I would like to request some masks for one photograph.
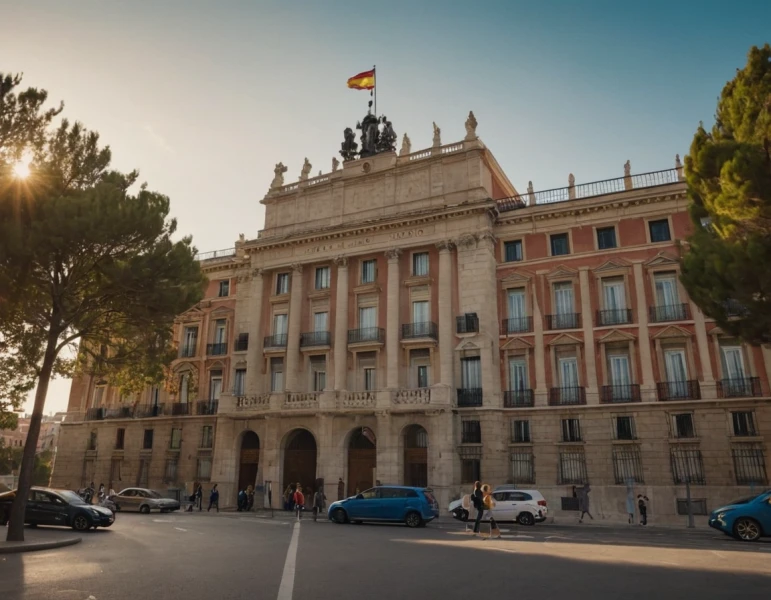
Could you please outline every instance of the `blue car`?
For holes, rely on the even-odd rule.
[[[329,507],[328,512],[329,519],[339,524],[349,523],[360,523],[364,521],[395,522],[403,522],[409,527],[421,527],[439,516],[439,509],[438,504],[430,489],[418,487],[396,486],[379,486],[367,490],[352,497],[332,503]]]
[[[764,536],[771,537],[771,489],[760,494],[740,499],[730,504],[717,509],[712,512],[709,519],[710,526],[743,541],[755,541]]]

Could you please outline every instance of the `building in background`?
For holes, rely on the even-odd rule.
[[[771,428],[770,392],[771,352],[728,337],[693,304],[679,282],[678,245],[691,228],[681,167],[633,176],[628,162],[619,178],[577,185],[571,173],[566,188],[518,193],[476,132],[476,120],[470,114],[462,141],[444,145],[436,125],[431,148],[411,153],[408,137],[397,156],[390,124],[364,121],[361,153],[354,154],[353,133],[343,142],[343,168],[334,159],[332,172],[311,178],[307,159],[299,181],[284,185],[282,163],[265,198],[265,227],[253,240],[241,235],[234,250],[199,256],[210,282],[204,300],[174,323],[179,352],[168,389],[151,389],[138,398],[123,398],[106,384],[86,377],[73,382],[67,419],[64,423],[53,483],[70,488],[101,481],[117,489],[134,484],[179,491],[197,481],[220,484],[224,504],[234,504],[237,489],[270,481],[276,508],[284,487],[299,480],[307,489],[343,478],[350,493],[379,481],[433,487],[444,507],[477,480],[539,488],[558,518],[573,508],[573,486],[591,483],[593,511],[607,519],[625,520],[628,488],[650,497],[650,516],[660,522],[676,521],[682,512],[687,481],[699,513],[768,483],[766,456]]]
[[[19,415],[16,429],[0,429],[0,439],[2,439],[5,447],[23,448],[26,443],[30,420],[29,417]]]

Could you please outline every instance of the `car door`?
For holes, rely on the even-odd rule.
[[[529,506],[532,496],[523,492],[509,492],[511,512],[511,516],[512,520],[516,520],[521,511],[532,512]]]
[[[30,523],[43,523],[44,516],[41,509],[37,490],[30,490],[25,511],[25,522]]]
[[[759,503],[757,512],[758,520],[760,521],[762,529],[766,536],[771,536],[771,494],[767,494],[765,498]]]
[[[509,497],[510,492],[502,491],[492,493],[493,498],[495,501],[495,505],[492,512],[496,521],[512,520],[512,509]]]
[[[132,489],[128,489],[121,492],[118,496],[119,505],[121,510],[128,511],[133,511],[138,510],[138,507],[136,495],[136,490]]]
[[[32,490],[34,517],[30,519],[39,524],[46,525],[54,525],[59,523],[56,516],[61,507],[56,504],[52,495],[46,492]]]
[[[408,500],[408,494],[409,490],[398,488],[380,487],[380,501],[379,518],[395,521],[400,520],[404,517]]]
[[[379,509],[381,505],[379,490],[378,488],[372,488],[361,493],[354,499],[349,502],[347,508],[350,519],[378,519],[382,517],[379,514]]]

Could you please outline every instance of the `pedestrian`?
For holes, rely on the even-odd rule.
[[[319,514],[323,511],[325,507],[326,497],[324,494],[322,486],[315,493],[313,499],[313,517],[315,522]]]
[[[202,484],[199,483],[195,494],[196,498],[196,503],[198,507],[199,512],[202,511],[202,503],[203,491]]]
[[[588,483],[579,488],[574,488],[574,493],[578,499],[579,510],[580,512],[579,523],[583,523],[583,518],[586,513],[593,521],[593,517],[590,512],[589,492],[592,491]]]
[[[305,498],[302,491],[302,485],[298,482],[295,490],[293,500],[297,515],[297,519],[301,520],[302,511],[304,510]]]
[[[214,484],[210,493],[209,505],[206,512],[210,511],[212,507],[215,507],[218,514],[219,508],[218,504],[219,498],[219,492],[217,488],[218,484]]]
[[[470,496],[470,500],[471,504],[475,509],[477,511],[473,530],[473,535],[478,536],[482,517],[484,512],[482,486],[481,481],[476,481],[474,484],[474,488]]]
[[[638,507],[640,514],[641,519],[640,524],[642,526],[647,526],[647,503],[649,500],[646,496],[642,495],[638,495]]]
[[[633,486],[635,481],[631,478],[627,483],[627,487],[626,508],[628,515],[628,523],[633,524],[635,520],[635,505],[634,490]]]
[[[342,478],[343,477],[340,477],[338,482],[337,493],[337,497],[338,501],[344,499],[344,482]]]
[[[255,493],[252,485],[248,485],[246,492],[247,502],[245,507],[246,511],[251,511],[253,507],[254,501],[254,497]]]
[[[483,500],[484,514],[483,518],[488,519],[489,517],[490,525],[490,537],[492,538],[501,539],[501,533],[494,518],[492,510],[495,506],[495,501],[492,495],[491,485],[485,484],[482,487]]]
[[[242,489],[238,491],[237,500],[237,511],[242,512],[246,507],[247,503],[247,499],[246,490]]]
[[[98,497],[99,501],[100,501],[104,500],[105,492],[105,487],[103,483],[100,483],[99,489],[98,492]]]
[[[284,505],[284,510],[288,511],[291,510],[291,504],[293,492],[292,486],[290,483],[287,487],[283,495]]]

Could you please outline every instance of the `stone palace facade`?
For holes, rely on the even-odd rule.
[[[431,486],[444,507],[477,480],[540,489],[557,519],[574,509],[573,486],[590,482],[594,517],[625,520],[628,491],[648,495],[653,522],[680,522],[688,480],[697,514],[768,483],[765,455],[771,438],[771,351],[730,339],[689,300],[678,279],[678,246],[691,227],[681,167],[633,176],[628,162],[623,177],[585,184],[541,192],[517,192],[478,135],[472,113],[463,141],[443,146],[437,126],[432,148],[411,153],[407,136],[400,153],[363,142],[360,155],[343,145],[344,164],[313,178],[307,158],[299,181],[284,185],[282,164],[265,199],[265,227],[254,240],[241,236],[234,250],[199,256],[209,281],[205,299],[175,321],[179,358],[173,363],[174,385],[149,390],[140,398],[122,398],[117,390],[88,376],[74,380],[53,478],[54,485],[76,488],[92,481],[119,488],[135,485],[189,492],[194,481],[220,485],[223,505],[234,504],[237,490],[251,484],[271,488],[273,505],[279,508],[286,485],[299,481],[310,490],[323,478],[330,500],[341,477],[349,494],[377,482]]]

